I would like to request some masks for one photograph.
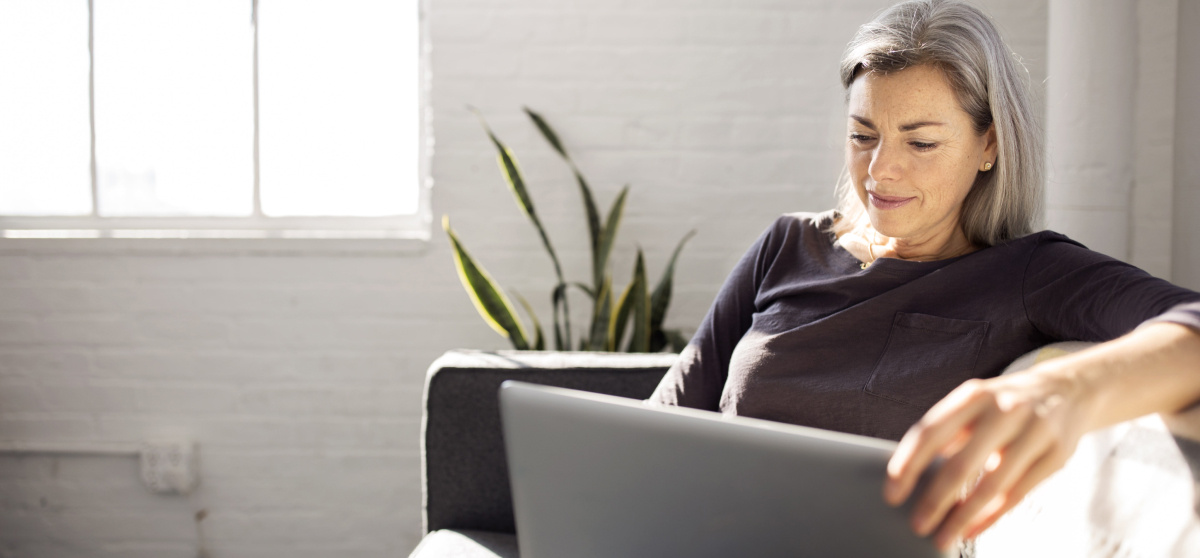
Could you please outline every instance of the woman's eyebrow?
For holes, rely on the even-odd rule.
[[[902,125],[899,127],[900,131],[911,131],[922,127],[931,126],[945,126],[945,124],[941,122],[931,121],[920,121]]]
[[[901,125],[898,130],[905,132],[928,126],[945,126],[945,123],[934,121],[918,121]],[[872,130],[876,130],[874,124],[868,119],[858,115],[851,114],[850,117],[864,126]]]

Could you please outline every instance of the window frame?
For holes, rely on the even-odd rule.
[[[151,252],[166,248],[173,253],[206,239],[204,250],[230,245],[230,241],[250,245],[240,248],[278,250],[312,250],[405,252],[422,251],[432,235],[431,185],[431,128],[429,124],[429,64],[427,0],[419,0],[413,5],[417,10],[417,80],[416,105],[410,109],[417,111],[417,174],[411,177],[417,192],[417,210],[413,214],[376,217],[348,216],[317,216],[267,217],[261,211],[258,152],[259,109],[257,0],[250,0],[253,31],[254,196],[253,211],[249,216],[203,216],[103,217],[98,214],[95,120],[95,102],[94,17],[93,0],[88,0],[88,89],[92,212],[88,215],[50,216],[0,215],[0,252],[23,252],[32,247],[69,241],[68,252],[83,246],[100,244],[118,249],[140,251],[139,242],[154,240]],[[389,241],[385,247],[372,246],[370,241]]]

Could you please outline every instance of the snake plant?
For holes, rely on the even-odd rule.
[[[592,269],[590,283],[567,281],[557,254],[537,213],[514,155],[494,133],[478,111],[471,108],[479,118],[484,131],[495,148],[501,172],[518,206],[534,227],[553,265],[557,282],[550,295],[553,312],[552,326],[555,350],[656,352],[667,349],[679,352],[687,342],[678,330],[664,330],[662,326],[670,303],[675,265],[683,246],[696,232],[691,230],[677,244],[661,277],[652,292],[647,281],[643,252],[639,247],[631,281],[618,295],[611,276],[609,262],[623,214],[630,187],[623,187],[602,219],[590,187],[553,129],[542,116],[526,107],[524,111],[541,134],[569,167],[579,190],[588,227]],[[546,341],[541,324],[528,302],[513,292],[532,324],[532,338],[505,292],[484,268],[472,257],[450,225],[449,216],[443,216],[443,227],[449,237],[459,278],[478,312],[489,326],[520,350],[546,350]],[[574,288],[586,295],[591,302],[591,318],[577,340],[573,336],[567,291]]]

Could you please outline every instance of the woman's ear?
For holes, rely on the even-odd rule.
[[[989,125],[989,126],[985,133],[985,140],[984,161],[988,162],[997,163],[998,149],[997,132],[996,134],[995,123]]]

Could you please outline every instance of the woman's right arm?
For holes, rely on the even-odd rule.
[[[1051,339],[1072,339],[1104,342],[1090,349],[1040,363],[1022,373],[966,382],[936,405],[905,435],[889,464],[885,498],[895,505],[909,497],[920,474],[937,454],[947,459],[913,508],[913,528],[921,536],[936,530],[935,543],[944,548],[964,533],[969,539],[988,527],[1040,482],[1065,464],[1084,433],[1149,413],[1173,413],[1200,400],[1200,296],[1120,262],[1068,243],[1056,242],[1034,256],[1026,274],[1025,304],[1031,324]],[[978,477],[966,499],[960,498],[962,486]]]
[[[733,349],[752,325],[756,298],[764,275],[777,252],[782,229],[796,218],[783,216],[765,231],[743,256],[728,276],[696,333],[680,355],[679,359],[668,371],[649,400],[653,403],[717,411],[723,390]]]

